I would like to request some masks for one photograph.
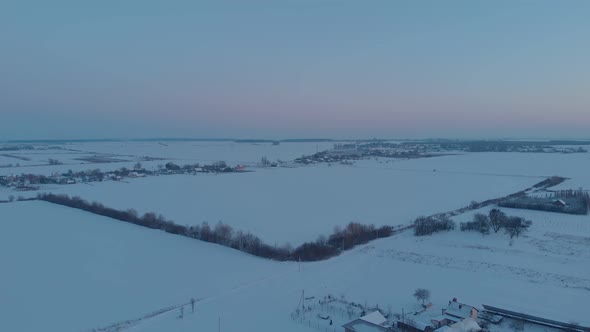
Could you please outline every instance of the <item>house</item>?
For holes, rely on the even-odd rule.
[[[343,325],[344,331],[347,332],[389,332],[394,331],[388,328],[368,322],[359,318],[348,323]]]
[[[450,325],[457,322],[457,320],[450,316],[446,315],[438,315],[440,316],[431,317],[431,321],[433,328],[437,329],[441,327]]]
[[[453,324],[449,326],[445,326],[441,328],[436,330],[436,332],[470,332],[481,331],[482,329],[474,318],[469,317],[465,319]]]
[[[391,332],[392,330],[385,326],[387,320],[379,311],[375,311],[352,321],[343,325],[345,332]]]
[[[382,325],[386,323],[387,323],[387,319],[378,311],[373,312],[365,315],[359,318],[367,322],[378,325]]]
[[[567,204],[566,202],[561,199],[557,199],[555,200],[551,203],[555,206],[561,207],[565,207]]]
[[[446,317],[441,316],[432,304],[428,304],[420,311],[405,316],[400,320],[397,321],[397,327],[403,331],[412,332],[430,332],[441,326],[450,323],[446,321]]]
[[[479,311],[477,308],[458,302],[455,297],[451,302],[450,300],[447,308],[442,310],[442,314],[448,316],[456,318],[460,320],[464,319],[469,318],[477,319]]]
[[[449,302],[448,306],[440,311],[431,305],[426,306],[423,310],[407,316],[403,321],[398,321],[398,327],[405,331],[414,332],[429,332],[433,331],[440,332],[462,332],[464,327],[468,329],[472,328],[476,331],[482,329],[477,326],[477,320],[479,312],[477,308],[459,302],[455,298]]]

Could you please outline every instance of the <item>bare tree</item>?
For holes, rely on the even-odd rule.
[[[503,227],[508,218],[507,217],[505,213],[498,209],[492,209],[489,213],[489,222],[490,226],[494,231],[496,233]]]
[[[478,231],[483,234],[487,234],[489,233],[490,225],[490,220],[488,216],[484,214],[480,213],[478,213],[474,215],[473,220],[476,226]]]
[[[514,237],[518,237],[528,229],[532,223],[532,222],[523,218],[520,217],[510,216],[505,223],[505,225],[506,233],[509,234],[511,239]]]
[[[225,224],[221,221],[219,221],[215,226],[214,230],[213,231],[218,244],[228,245],[230,242],[233,236],[233,230],[231,226]]]
[[[8,198],[10,202],[13,202],[15,200],[15,196],[14,195],[10,195]]]
[[[261,165],[264,166],[269,166],[271,164],[269,160],[268,160],[266,156],[263,156],[261,159]]]
[[[417,300],[418,301],[422,300],[422,304],[424,304],[424,302],[430,298],[430,291],[426,289],[419,288],[417,289],[416,289],[414,294],[413,295]]]

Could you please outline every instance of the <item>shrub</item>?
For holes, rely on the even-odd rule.
[[[507,218],[506,214],[498,209],[491,209],[489,213],[489,222],[490,226],[494,231],[496,233],[503,227],[507,219]]]
[[[469,222],[461,223],[460,226],[461,231],[475,231],[479,232],[483,234],[488,234],[490,229],[490,220],[488,216],[484,214],[478,213],[474,215],[473,220]]]
[[[530,227],[532,223],[530,220],[525,220],[524,218],[512,216],[510,217],[509,217],[505,224],[506,233],[509,234],[511,239],[514,237],[518,237],[523,233]]]
[[[444,215],[437,215],[439,216],[422,217],[418,217],[414,222],[414,232],[416,236],[420,236],[429,235],[437,232],[453,230],[455,228],[455,224],[448,216]]]
[[[339,250],[333,246],[325,245],[315,242],[313,243],[305,243],[294,250],[291,256],[296,260],[309,261],[316,261],[325,259],[333,257],[339,254]]]

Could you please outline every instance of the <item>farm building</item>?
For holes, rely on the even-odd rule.
[[[460,303],[454,298],[447,307],[439,311],[430,304],[421,311],[404,318],[397,323],[398,327],[405,331],[412,332],[449,331],[447,332],[458,331],[477,331],[482,330],[477,323],[479,310],[475,307]]]
[[[352,321],[343,325],[345,332],[391,332],[392,330],[385,326],[387,320],[379,311],[375,311]]]
[[[486,311],[493,314],[500,315],[504,317],[512,318],[522,320],[533,324],[557,328],[568,331],[572,331],[585,332],[590,331],[590,326],[585,326],[572,322],[564,322],[544,317],[539,317],[524,313],[497,307],[492,306],[483,304],[483,306]]]
[[[479,310],[477,308],[458,302],[455,297],[451,302],[450,300],[447,309],[443,309],[443,315],[448,315],[459,319],[463,319],[470,318],[477,319]]]

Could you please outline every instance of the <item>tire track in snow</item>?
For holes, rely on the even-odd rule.
[[[455,258],[409,252],[398,251],[391,249],[382,249],[378,250],[373,247],[367,247],[360,250],[360,252],[382,258],[387,258],[410,263],[435,266],[447,269],[449,268],[474,272],[485,270],[491,270],[498,273],[505,274],[534,283],[551,283],[561,287],[582,289],[590,292],[590,279],[548,272],[543,272],[527,268],[504,265],[494,263],[469,260],[463,260]]]

